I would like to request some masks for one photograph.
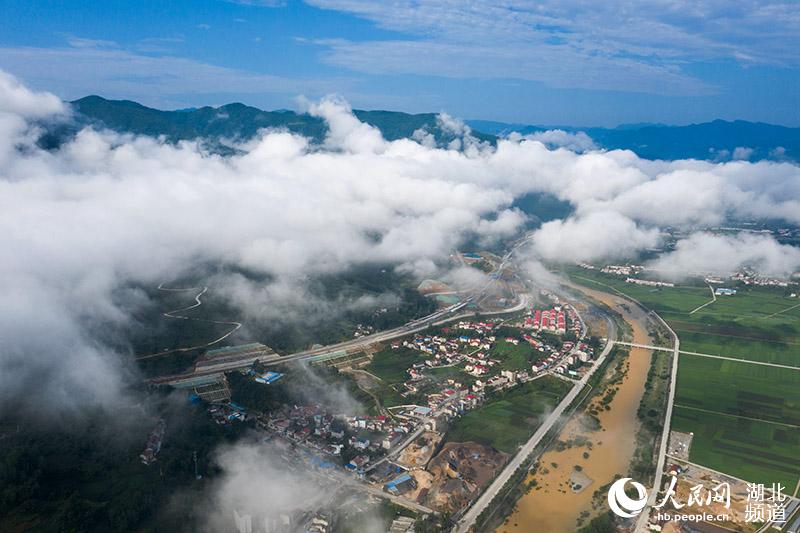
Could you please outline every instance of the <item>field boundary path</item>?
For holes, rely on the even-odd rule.
[[[725,360],[750,364],[773,367],[786,369],[800,371],[800,366],[785,365],[783,364],[760,361],[756,361],[733,357],[689,351],[680,351],[681,354],[702,357]]]
[[[712,300],[701,305],[689,312],[690,315],[713,303],[715,303],[717,299],[715,291],[711,285],[709,284],[708,286],[711,292],[712,298]]]
[[[759,361],[735,357],[704,353],[691,351],[679,350],[679,354],[725,360],[750,364],[773,367],[786,369],[800,371],[800,366],[789,365]],[[629,342],[617,341],[616,344],[626,346],[652,350],[673,352],[675,348],[670,348]]]
[[[787,423],[761,419],[717,411],[700,408],[687,405],[678,404],[678,407],[695,411],[708,413],[710,414],[752,421],[761,423],[778,425],[793,428],[800,429],[800,425],[790,424]]]
[[[762,319],[769,319],[794,309],[800,307],[800,303],[796,304],[776,312],[766,316],[762,317]]]

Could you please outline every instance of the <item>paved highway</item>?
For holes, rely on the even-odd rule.
[[[651,311],[651,315],[655,317],[670,333],[674,340],[672,365],[668,400],[659,450],[655,474],[654,484],[649,494],[648,503],[650,507],[646,507],[646,510],[640,514],[636,524],[635,533],[640,533],[646,531],[648,520],[652,506],[656,503],[656,499],[661,486],[669,438],[671,420],[673,409],[680,352],[680,341],[674,330],[657,314]],[[642,304],[635,300],[634,301],[644,309],[646,309]]]
[[[475,523],[478,518],[506,484],[517,470],[528,458],[544,437],[556,423],[565,411],[583,389],[593,374],[602,364],[614,345],[616,337],[615,325],[609,319],[609,334],[607,342],[600,356],[593,366],[569,392],[545,421],[483,493],[480,497],[459,520],[453,530],[454,533],[466,533]]]
[[[476,313],[463,311],[469,304],[478,302],[508,265],[513,254],[526,240],[522,238],[503,257],[501,262],[489,276],[489,280],[477,290],[471,291],[470,295],[461,301],[448,307],[439,310],[422,318],[413,320],[399,327],[346,341],[307,350],[284,356],[276,355],[271,359],[261,359],[263,363],[273,365],[309,360],[337,352],[348,351],[353,352],[373,344],[386,342],[422,331],[432,325],[437,325],[468,317]],[[235,362],[229,367],[217,367],[202,371],[160,377],[151,379],[151,383],[166,384],[199,376],[215,374],[238,368]],[[482,315],[493,315],[517,312],[528,306],[528,295],[520,294],[518,303],[511,307],[500,311],[483,312]],[[138,357],[145,358],[166,355],[170,351]],[[185,351],[193,348],[187,348],[175,351]]]

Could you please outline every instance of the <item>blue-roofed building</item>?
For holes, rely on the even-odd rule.
[[[256,382],[264,384],[270,384],[275,382],[282,378],[284,374],[272,371],[268,371],[262,375],[255,378]]]
[[[404,473],[388,483],[384,485],[384,490],[396,495],[403,494],[412,490],[416,487],[416,482],[410,474]]]

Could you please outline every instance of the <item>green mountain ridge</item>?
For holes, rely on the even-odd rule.
[[[646,159],[695,159],[715,161],[725,161],[733,159],[791,161],[800,161],[800,129],[755,122],[717,120],[710,122],[680,126],[647,123],[622,125],[612,128],[530,125],[481,120],[467,120],[473,135],[480,140],[494,144],[499,138],[514,132],[526,135],[559,128],[570,133],[585,132],[602,150],[627,149]],[[323,141],[328,130],[327,125],[321,118],[288,110],[267,111],[240,103],[168,111],[151,108],[130,100],[108,100],[96,94],[70,102],[75,111],[75,124],[47,132],[41,143],[47,147],[54,147],[82,127],[90,124],[124,133],[162,137],[171,142],[201,139],[212,149],[224,153],[231,152],[224,140],[249,140],[261,129],[282,129],[305,136],[318,145]],[[385,110],[353,110],[356,118],[379,129],[387,140],[411,138],[420,129],[432,134],[438,146],[447,146],[457,135],[440,127],[435,113],[412,114]]]
[[[323,140],[327,131],[327,126],[323,119],[308,114],[285,110],[267,111],[239,103],[232,103],[217,107],[205,107],[172,111],[157,110],[129,100],[109,100],[93,95],[70,102],[77,113],[79,124],[95,124],[120,132],[163,137],[172,142],[195,139],[217,140],[222,139],[251,139],[261,129],[284,129],[307,137],[318,143]],[[431,133],[440,144],[446,144],[457,136],[437,126],[437,115],[433,113],[416,114],[379,110],[372,111],[353,110],[358,119],[379,128],[385,138],[391,140],[411,137],[418,129],[424,129]],[[477,133],[476,137],[483,141],[494,142],[495,136]]]

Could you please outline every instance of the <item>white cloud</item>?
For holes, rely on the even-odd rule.
[[[293,472],[279,458],[287,453],[276,444],[265,444],[254,440],[223,447],[216,454],[216,464],[222,471],[211,487],[208,500],[198,514],[207,518],[202,531],[230,531],[234,523],[234,511],[240,516],[250,516],[254,527],[263,531],[265,520],[269,521],[270,527],[275,523],[281,524],[281,515],[292,515],[298,511],[314,509],[331,499],[336,491],[332,482],[324,482],[308,473]]]
[[[40,119],[44,108],[58,114],[64,108],[54,96],[32,93],[5,75],[0,90],[2,116],[13,118],[15,135],[4,136],[0,145],[5,156],[0,169],[0,244],[6,249],[0,261],[0,287],[13,306],[0,315],[0,335],[6,343],[1,359],[4,397],[14,397],[36,380],[39,399],[65,409],[85,404],[114,406],[127,371],[109,337],[130,319],[115,297],[119,288],[132,283],[155,286],[199,264],[234,265],[273,276],[267,295],[276,309],[295,302],[304,277],[313,273],[335,272],[362,261],[403,263],[443,257],[467,234],[491,238],[507,234],[520,219],[519,213],[505,210],[513,197],[501,190],[479,185],[480,163],[454,151],[426,149],[410,141],[386,142],[374,128],[358,122],[341,102],[327,98],[313,108],[331,123],[330,150],[310,151],[306,139],[286,133],[267,132],[244,147],[246,154],[227,158],[208,155],[192,142],[172,146],[156,140],[85,130],[55,153],[43,151],[34,144],[35,137],[22,135],[29,127],[28,114]],[[454,179],[461,173],[473,174],[474,180]]]
[[[570,133],[563,130],[556,129],[533,133],[525,136],[527,139],[541,142],[549,148],[565,148],[574,152],[585,152],[598,149],[593,140],[584,132]]]
[[[40,118],[66,112],[66,108],[59,98],[49,93],[31,91],[12,76],[0,70],[0,113],[12,113],[23,118]]]
[[[722,203],[725,199],[725,181],[720,177],[712,173],[687,169],[662,173],[656,180],[649,180],[628,189],[615,197],[606,204],[611,208],[630,217],[654,224],[667,225],[715,224],[722,220],[726,213]]]
[[[372,126],[361,122],[353,115],[352,110],[347,102],[340,98],[327,97],[316,103],[309,103],[308,110],[311,115],[323,118],[328,125],[329,130],[325,140],[325,146],[330,149],[347,151],[355,153],[366,152],[378,153],[383,151],[387,145],[382,136],[380,131]]]
[[[0,84],[0,198],[0,290],[8,304],[0,314],[0,390],[5,401],[19,396],[35,382],[39,401],[67,410],[87,404],[113,406],[133,372],[124,363],[127,347],[121,340],[130,320],[130,302],[145,299],[130,286],[152,286],[177,278],[197,265],[227,266],[259,273],[269,280],[258,286],[233,276],[214,280],[247,317],[301,314],[308,310],[304,281],[314,274],[339,272],[361,262],[383,262],[422,276],[439,275],[451,252],[468,237],[487,241],[512,235],[525,220],[521,213],[509,207],[515,198],[530,192],[551,193],[574,204],[575,216],[545,224],[533,237],[534,250],[541,259],[568,261],[630,256],[657,243],[659,226],[711,223],[729,216],[779,216],[800,224],[800,167],[785,163],[646,161],[627,151],[576,153],[566,149],[548,150],[540,141],[500,140],[496,149],[465,143],[466,150],[438,149],[409,140],[385,141],[377,130],[356,120],[343,101],[331,97],[309,105],[311,110],[331,124],[325,148],[311,147],[307,139],[284,132],[266,132],[242,146],[240,156],[212,156],[192,142],[171,145],[159,140],[85,129],[55,152],[44,151],[35,144],[36,123],[64,116],[64,106],[51,95],[30,91],[5,74]],[[792,267],[791,251],[758,241],[759,253],[744,258],[775,271]],[[746,245],[727,244],[735,253],[711,252],[715,260],[735,268]],[[682,246],[704,258],[709,247],[691,240]],[[441,120],[468,139],[468,131],[443,116]],[[457,271],[449,277],[457,286],[465,282]],[[319,307],[370,303],[356,300]],[[688,251],[672,258],[685,262]]]
[[[56,90],[61,97],[70,100],[96,93],[100,87],[107,97],[122,99],[130,99],[155,107],[184,107],[192,103],[190,97],[199,95],[250,94],[256,95],[266,93],[286,95],[286,100],[300,93],[318,97],[336,90],[346,90],[352,86],[352,80],[339,77],[322,80],[310,78],[294,78],[260,73],[215,65],[173,55],[153,55],[125,49],[112,42],[73,38],[69,39],[69,46],[48,48],[0,46],[0,68],[10,71],[41,88]],[[177,43],[174,39],[160,39],[140,42],[139,49],[164,51],[164,46]],[[64,75],[64,65],[68,65],[69,76]]]
[[[733,152],[732,157],[735,160],[748,160],[752,155],[754,151],[752,148],[746,147],[736,147]]]
[[[532,3],[523,1],[497,2],[481,0],[467,4],[455,1],[435,1],[375,3],[362,0],[307,0],[315,6],[351,13],[376,23],[380,27],[407,35],[406,40],[318,41],[328,49],[327,61],[356,70],[379,73],[408,73],[454,77],[511,78],[540,81],[556,87],[621,90],[665,94],[706,94],[715,90],[683,70],[685,64],[698,61],[733,60],[747,65],[764,64],[795,66],[800,62],[800,23],[791,2],[761,1],[738,4],[717,0],[703,2],[671,1],[626,4],[547,1]]]
[[[512,236],[518,232],[526,220],[526,215],[517,209],[503,210],[495,220],[481,220],[478,225],[477,232],[489,239],[503,238]]]
[[[564,262],[589,261],[630,257],[642,249],[655,246],[658,242],[658,230],[641,228],[632,220],[612,211],[597,211],[584,216],[574,217],[564,220],[556,220],[545,223],[534,233],[532,240],[534,249],[539,256],[549,261]]]
[[[680,278],[690,273],[699,275],[708,274],[727,275],[743,267],[749,267],[761,273],[778,276],[785,276],[800,269],[800,249],[792,246],[779,244],[773,238],[764,235],[740,234],[727,236],[704,233],[696,233],[686,239],[679,241],[674,251],[661,257],[652,263],[652,267],[667,275]]]

